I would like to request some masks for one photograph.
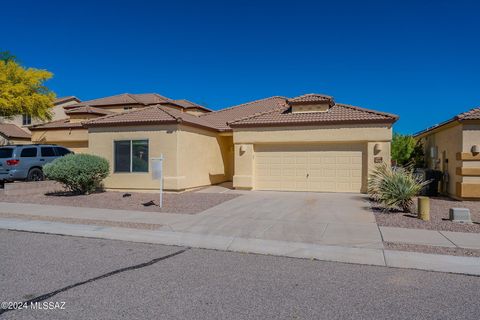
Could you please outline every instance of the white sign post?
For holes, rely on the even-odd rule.
[[[160,188],[159,203],[159,207],[162,208],[163,204],[163,154],[158,158],[152,158],[152,178],[155,180],[159,180],[160,182]]]

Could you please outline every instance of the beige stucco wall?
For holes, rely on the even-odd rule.
[[[70,122],[73,123],[77,123],[92,119],[96,118],[101,117],[101,115],[93,114],[71,114],[69,117]]]
[[[207,111],[206,111],[199,109],[186,109],[185,112],[193,115],[198,116],[204,114],[209,112]]]
[[[114,155],[113,144],[115,140],[149,139],[149,158],[158,158],[162,153],[164,158],[164,190],[180,190],[217,183],[231,179],[233,151],[227,137],[219,137],[216,132],[180,125],[162,126],[141,126],[101,128],[89,128],[89,153],[101,156],[107,159],[111,165],[111,174],[105,181],[105,187],[112,189],[127,189],[158,190],[159,182],[152,179],[150,162],[148,173],[113,173]]]
[[[328,102],[324,103],[310,104],[292,105],[292,113],[302,113],[321,112],[327,112],[330,107],[330,106]]]
[[[449,181],[442,185],[440,191],[445,190],[450,195],[454,196],[456,193],[456,183],[462,181],[462,178],[456,174],[456,167],[462,167],[462,162],[456,159],[456,154],[462,151],[462,127],[459,123],[453,125],[447,126],[442,130],[433,133],[425,137],[422,141],[424,145],[426,164],[428,168],[442,171],[443,173],[448,172]],[[437,157],[432,159],[432,148],[436,148]]]
[[[444,182],[442,191],[446,191],[447,194],[453,197],[461,197],[462,192],[461,189],[466,190],[475,190],[474,192],[466,191],[469,195],[474,195],[474,197],[480,198],[480,176],[470,175],[461,175],[458,171],[464,168],[480,170],[480,160],[473,159],[463,160],[459,158],[461,154],[471,154],[472,145],[480,145],[480,122],[471,122],[467,123],[453,122],[420,137],[421,142],[424,144],[426,160],[428,168],[448,172],[448,182]],[[431,158],[431,148],[437,148],[437,159]],[[448,163],[444,160],[448,159]]]
[[[339,143],[360,144],[364,151],[363,157],[364,169],[362,191],[365,192],[368,178],[368,172],[372,170],[377,164],[374,163],[376,157],[382,158],[383,162],[390,163],[391,159],[390,154],[390,143],[392,136],[392,129],[390,125],[333,125],[331,126],[278,127],[260,128],[247,128],[235,129],[233,135],[233,140],[235,147],[235,173],[233,179],[233,184],[235,188],[244,189],[254,189],[254,153],[255,155],[254,146],[257,144],[302,144]],[[374,146],[378,144],[380,151],[376,152]]]
[[[74,129],[61,129],[39,130],[33,130],[31,139],[32,143],[56,144],[62,146],[66,147],[70,149],[76,153],[86,153],[88,150],[88,131],[83,128],[76,128]]]
[[[184,177],[179,176],[177,146],[178,148],[178,138],[177,125],[170,126],[136,126],[122,127],[100,128],[88,128],[89,134],[88,138],[89,144],[89,153],[97,155],[105,158],[109,161],[111,168],[111,173],[109,177],[105,179],[105,187],[113,189],[149,189],[158,190],[159,186],[159,181],[153,180],[151,171],[152,164],[149,162],[149,172],[145,173],[114,173],[114,140],[138,140],[149,139],[149,158],[159,158],[163,153],[164,161],[164,188],[167,190],[178,190],[183,188],[183,183]]]
[[[8,145],[23,144],[29,144],[32,142],[28,139],[16,139],[18,138],[9,139],[1,134],[0,135],[0,146]]]
[[[68,118],[68,117],[65,113],[64,106],[66,106],[77,103],[75,102],[77,101],[72,101],[65,103],[57,105],[56,105],[51,109],[52,113],[52,121]],[[11,119],[6,119],[0,118],[0,122],[7,123],[11,123],[16,125],[22,129],[27,132],[31,132],[28,128],[30,125],[26,126],[23,126],[22,121],[23,116],[19,115],[19,116],[14,117]],[[48,121],[44,121],[37,119],[33,118],[32,121],[31,125],[41,124],[46,122]]]
[[[471,149],[473,145],[480,145],[480,121],[476,122],[466,123],[462,124],[463,132],[462,151],[465,152],[471,152]]]
[[[113,112],[117,112],[118,113],[128,111],[130,110],[125,110],[125,107],[130,107],[133,109],[144,108],[145,106],[146,105],[134,104],[127,104],[123,105],[114,105],[98,106],[95,107],[106,110]]]
[[[233,165],[232,139],[228,140],[227,137],[221,137],[215,132],[182,125],[178,130],[178,152],[179,174],[183,179],[183,189],[220,183],[232,179],[231,169]]]
[[[462,152],[472,155],[472,147],[475,145],[480,146],[480,121],[474,121],[462,124],[463,131]],[[462,181],[462,192],[466,194],[466,197],[471,197],[476,199],[480,199],[480,175],[471,176],[473,175],[465,175],[461,177]],[[475,170],[480,171],[480,157],[477,153],[476,160],[466,160],[462,161],[462,168],[475,168]]]

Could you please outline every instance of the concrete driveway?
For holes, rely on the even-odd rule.
[[[260,192],[252,191],[232,200],[223,203],[183,221],[169,224],[169,228],[173,231],[273,240],[290,241],[329,245],[371,248],[383,248],[381,236],[373,214],[364,195],[356,194],[325,193],[283,192]],[[211,192],[219,192],[216,188]]]

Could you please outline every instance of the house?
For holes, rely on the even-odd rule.
[[[181,190],[233,180],[233,187],[240,189],[336,192],[366,192],[368,172],[381,162],[390,163],[390,144],[392,136],[392,126],[399,116],[335,102],[333,97],[317,94],[308,94],[299,97],[289,98],[277,96],[250,102],[218,111],[210,112],[197,107],[193,112],[188,112],[187,104],[160,101],[148,105],[122,108],[122,104],[130,106],[127,101],[120,101],[113,107],[102,108],[113,113],[82,122],[88,133],[88,152],[108,159],[111,164],[111,174],[105,181],[105,186],[110,189],[121,189],[158,190],[159,182],[152,179],[151,168],[151,159],[164,155],[164,188],[168,190]]]
[[[0,146],[15,144],[30,144],[30,134],[20,128],[14,124],[8,123],[0,123]]]
[[[30,131],[29,126],[44,123],[44,121],[37,119],[35,119],[28,115],[20,115],[22,116],[17,116],[10,119],[0,118],[0,125],[2,129],[0,129],[0,144],[9,144],[30,143]],[[63,107],[80,102],[80,100],[72,95],[67,97],[58,98],[54,101],[54,105],[51,111],[52,115],[52,120],[58,120],[66,117]]]
[[[442,171],[444,175],[441,191],[450,196],[459,199],[480,199],[480,108],[476,108],[469,111],[459,114],[448,120],[425,130],[414,136],[424,145],[426,163],[428,168]]]
[[[31,142],[38,143],[45,143],[58,144],[69,148],[75,152],[88,152],[88,132],[86,128],[82,126],[82,122],[107,115],[139,109],[151,105],[159,104],[167,108],[197,115],[212,111],[202,106],[186,100],[173,100],[157,94],[123,94],[75,103],[64,106],[64,117],[51,122],[30,127],[32,134]]]

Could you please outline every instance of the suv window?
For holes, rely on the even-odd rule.
[[[71,153],[71,151],[65,148],[61,147],[55,147],[55,149],[57,153],[57,155],[62,156],[64,156]]]
[[[54,157],[55,155],[55,153],[53,147],[41,147],[41,156],[44,157]]]
[[[0,158],[11,158],[13,154],[13,148],[0,148]]]
[[[27,148],[24,148],[21,152],[20,157],[36,157],[37,155],[37,148],[35,147],[31,147]]]

